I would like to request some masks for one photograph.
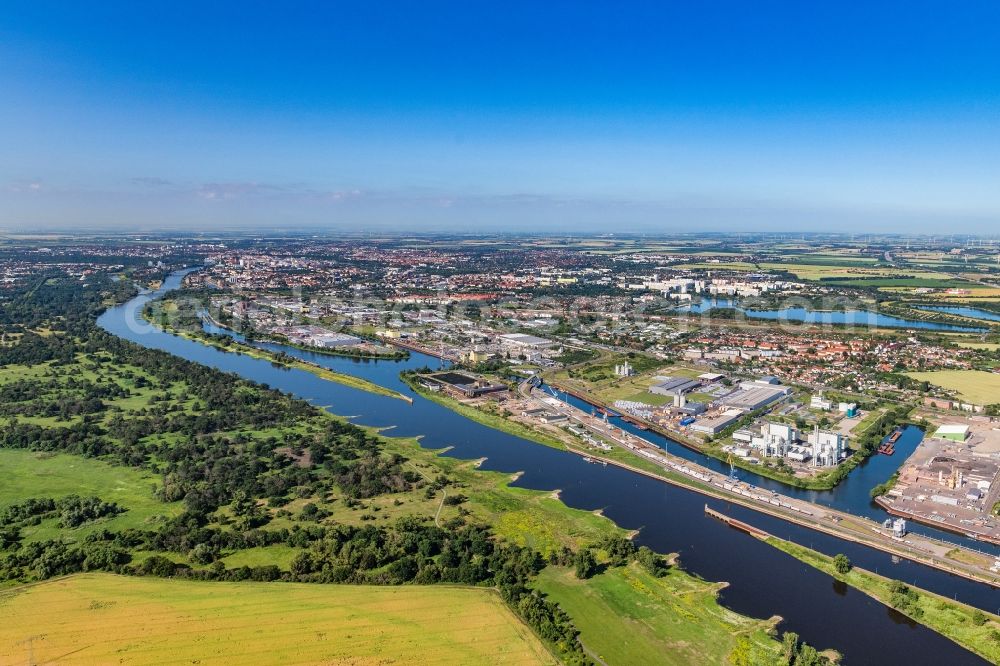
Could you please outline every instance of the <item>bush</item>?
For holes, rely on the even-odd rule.
[[[637,561],[651,574],[656,577],[662,577],[666,575],[669,567],[665,559],[657,554],[646,546],[641,546],[637,552]]]
[[[584,548],[579,551],[575,558],[575,572],[578,579],[587,579],[594,575],[597,571],[597,562],[592,552],[588,549]]]
[[[149,575],[161,577],[170,577],[174,575],[179,565],[170,560],[165,557],[158,555],[154,555],[145,560],[138,568],[138,573],[145,575]]]

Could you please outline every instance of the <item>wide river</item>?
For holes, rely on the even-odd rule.
[[[977,664],[986,662],[943,637],[783,553],[704,514],[705,497],[622,469],[589,464],[575,456],[480,425],[416,394],[412,403],[368,393],[321,379],[309,372],[276,367],[267,361],[222,351],[160,331],[140,319],[144,304],[179,286],[185,270],[172,274],[158,291],[140,296],[103,314],[97,322],[110,332],[147,347],[159,349],[285,391],[365,425],[394,427],[386,434],[423,437],[422,444],[432,448],[451,447],[449,455],[465,458],[487,458],[483,468],[506,472],[524,472],[514,485],[541,490],[561,489],[564,503],[585,510],[599,509],[623,528],[640,530],[636,542],[663,553],[678,552],[684,568],[708,580],[722,580],[731,583],[721,594],[722,603],[738,612],[762,618],[778,615],[784,619],[780,629],[794,631],[813,646],[840,649],[847,664]],[[858,565],[995,612],[1000,610],[1000,594],[994,589],[906,561],[894,563],[888,555],[720,501],[709,500],[710,506],[780,536],[831,554],[842,552]],[[439,364],[438,360],[415,353],[406,361],[363,361],[315,354],[277,345],[266,345],[412,395],[397,375],[405,368]]]

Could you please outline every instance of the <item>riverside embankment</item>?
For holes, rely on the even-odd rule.
[[[509,473],[524,471],[514,485],[542,490],[561,489],[560,497],[568,506],[600,511],[626,529],[638,530],[636,542],[662,552],[678,552],[682,566],[706,579],[729,582],[719,599],[737,612],[758,617],[785,617],[781,629],[795,631],[811,644],[835,647],[845,655],[846,663],[916,664],[981,664],[983,660],[924,627],[889,617],[883,606],[858,591],[832,589],[828,577],[767,545],[747,538],[704,514],[705,497],[618,467],[589,464],[578,455],[535,444],[469,420],[410,391],[399,379],[400,370],[438,363],[416,352],[407,361],[364,361],[311,355],[307,352],[268,344],[262,345],[413,396],[412,404],[327,381],[305,370],[275,366],[268,361],[214,349],[199,342],[169,335],[141,320],[142,305],[179,284],[181,278],[175,273],[158,292],[141,296],[104,314],[99,321],[107,330],[142,345],[157,348],[292,393],[339,414],[356,415],[358,424],[380,427],[394,426],[392,435],[422,436],[421,445],[436,449],[451,447],[449,455],[469,459],[487,458],[482,468]],[[987,610],[996,605],[996,590],[904,560],[895,563],[889,555],[726,502],[710,499],[720,510],[775,534],[829,554],[844,552],[859,566],[962,600]]]

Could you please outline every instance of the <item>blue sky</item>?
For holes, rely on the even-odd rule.
[[[124,2],[72,3],[3,1],[0,13],[0,228],[282,228],[565,231],[817,230],[997,233],[1000,210],[1000,6],[997,2],[927,3],[692,2],[688,3],[506,2]]]

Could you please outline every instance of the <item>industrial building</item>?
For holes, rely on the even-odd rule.
[[[665,377],[659,382],[649,387],[649,392],[655,394],[673,397],[678,396],[691,391],[702,386],[700,381],[684,378],[677,378]]]
[[[278,327],[273,328],[274,333],[285,337],[293,343],[323,348],[349,347],[364,344],[365,340],[352,335],[331,331],[321,327],[310,325]]]
[[[508,393],[509,389],[505,384],[493,384],[482,378],[461,372],[449,371],[420,376],[421,383],[426,386],[435,385],[459,397],[474,398],[492,394]]]
[[[970,429],[968,425],[941,425],[934,434],[934,437],[959,442],[963,442],[968,438]]]
[[[743,410],[734,408],[730,408],[721,414],[713,417],[697,420],[689,426],[691,430],[697,432],[710,435],[715,435],[729,427],[738,421],[744,414]]]
[[[830,411],[833,407],[833,402],[830,400],[823,397],[822,393],[818,393],[820,394],[811,396],[810,403],[810,408],[825,411]]]
[[[543,349],[555,345],[555,342],[539,337],[531,335],[518,333],[499,335],[501,341],[520,347],[535,349]]]
[[[762,425],[760,434],[751,438],[751,447],[758,450],[763,457],[775,457],[784,458],[792,452],[791,447],[797,442],[798,434],[794,426],[772,422],[767,422]]]
[[[462,360],[473,364],[480,363],[487,361],[495,356],[487,350],[480,348],[474,348],[463,353]]]
[[[858,412],[856,403],[839,402],[838,407],[838,411],[845,414],[847,417],[852,418],[857,416]]]
[[[808,434],[807,441],[811,446],[811,453],[814,465],[826,467],[837,466],[847,455],[848,437],[838,432],[820,430],[817,426],[813,433]]]
[[[619,377],[630,377],[635,374],[633,366],[631,366],[627,361],[623,363],[615,365],[615,375]]]
[[[759,380],[750,382],[743,382],[737,390],[723,397],[719,402],[721,404],[750,411],[759,409],[783,398],[791,393],[791,389],[787,387],[773,384],[766,380]]]
[[[760,427],[760,431],[756,432],[750,429],[742,429],[733,434],[734,441],[746,443],[763,457],[773,457],[792,460],[801,463],[811,460],[814,466],[829,467],[836,466],[846,455],[848,438],[838,432],[822,431],[817,428],[804,439],[799,431],[792,425],[774,422],[765,422]]]

